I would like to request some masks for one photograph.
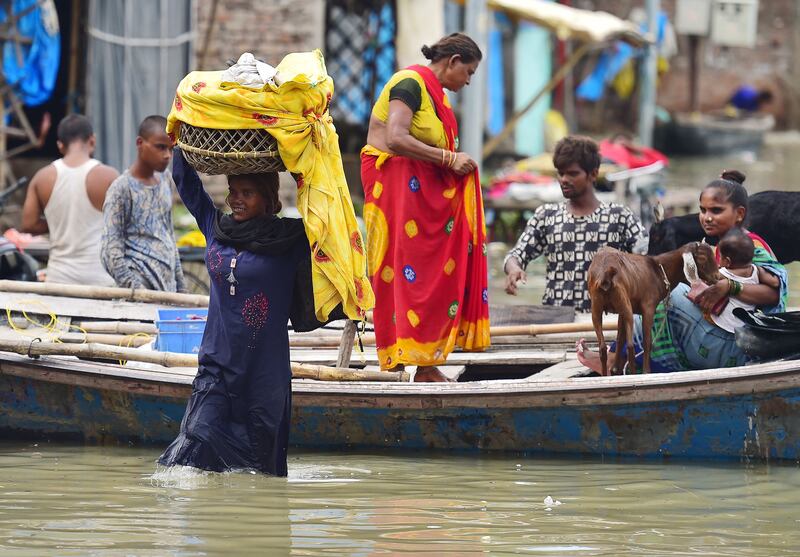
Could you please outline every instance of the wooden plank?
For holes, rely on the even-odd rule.
[[[723,369],[665,374],[580,378],[558,381],[487,381],[472,383],[384,383],[380,384],[350,383],[328,383],[313,381],[295,381],[293,389],[298,406],[320,405],[351,408],[370,407],[412,408],[428,407],[433,402],[437,408],[518,408],[634,404],[645,402],[694,400],[710,396],[716,397],[758,393],[762,394],[800,388],[800,362],[791,361]],[[0,374],[28,376],[35,372],[39,378],[60,382],[64,379],[48,378],[47,374],[75,373],[96,375],[98,381],[140,372],[115,366],[48,357],[36,361],[9,354],[0,354]],[[173,379],[165,376],[161,382],[173,382],[178,378],[171,372]],[[185,376],[179,381],[189,383],[190,377]],[[154,380],[157,373],[149,373]]]
[[[349,367],[350,363],[357,330],[357,325],[355,321],[349,320],[348,319],[342,332],[338,352],[336,363],[336,367],[343,368]]]
[[[157,310],[167,306],[160,304],[152,304],[105,300],[94,300],[23,293],[1,292],[2,307],[14,311],[24,311],[30,313],[62,315],[83,318],[93,318],[115,320],[155,321],[157,317]]]
[[[566,360],[544,369],[537,373],[532,375],[525,379],[527,381],[558,381],[576,377],[582,377],[590,374],[593,372],[578,361],[574,353],[570,355],[568,352]]]

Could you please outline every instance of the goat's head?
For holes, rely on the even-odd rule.
[[[678,249],[678,245],[677,234],[674,222],[667,220],[657,220],[650,226],[649,234],[648,255],[656,255]]]
[[[690,253],[694,260],[697,268],[698,278],[707,284],[712,284],[719,280],[720,277],[718,264],[716,262],[713,248],[708,244],[704,242],[692,242],[685,245],[681,250],[682,253],[686,252]]]

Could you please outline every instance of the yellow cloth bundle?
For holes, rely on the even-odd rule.
[[[268,84],[258,90],[243,87],[237,83],[221,82],[221,71],[191,72],[179,84],[171,112],[168,117],[167,131],[176,140],[180,135],[180,121],[193,126],[218,129],[264,129],[276,139],[280,155],[288,171],[296,176],[298,191],[298,209],[301,214],[312,252],[312,276],[317,319],[324,321],[335,307],[341,303],[346,315],[352,319],[361,319],[366,311],[374,306],[374,295],[367,277],[364,245],[357,223],[343,169],[337,134],[328,110],[333,92],[333,80],[327,74],[321,51],[293,53],[286,56],[277,67],[280,85]]]

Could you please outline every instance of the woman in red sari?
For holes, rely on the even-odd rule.
[[[368,270],[376,298],[374,317],[377,349],[382,369],[392,369],[402,365],[418,365],[415,381],[446,381],[436,366],[443,364],[456,345],[467,351],[484,350],[489,344],[489,328],[485,226],[477,165],[469,155],[458,151],[458,127],[444,88],[456,92],[469,83],[483,55],[470,37],[456,32],[421,50],[430,63],[426,66],[415,65],[398,72],[388,81],[372,111],[366,147],[362,148],[362,181],[365,193],[364,217],[367,229]]]

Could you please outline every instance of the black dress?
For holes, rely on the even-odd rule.
[[[194,171],[178,154],[174,164],[174,178],[183,202],[195,218],[207,241],[206,262],[211,281],[208,319],[199,355],[199,367],[179,435],[159,458],[161,465],[185,465],[212,471],[251,469],[278,476],[287,476],[287,452],[291,411],[291,375],[287,324],[297,268],[310,251],[304,236],[279,255],[263,255],[221,244],[215,237],[214,226],[219,214]]]

